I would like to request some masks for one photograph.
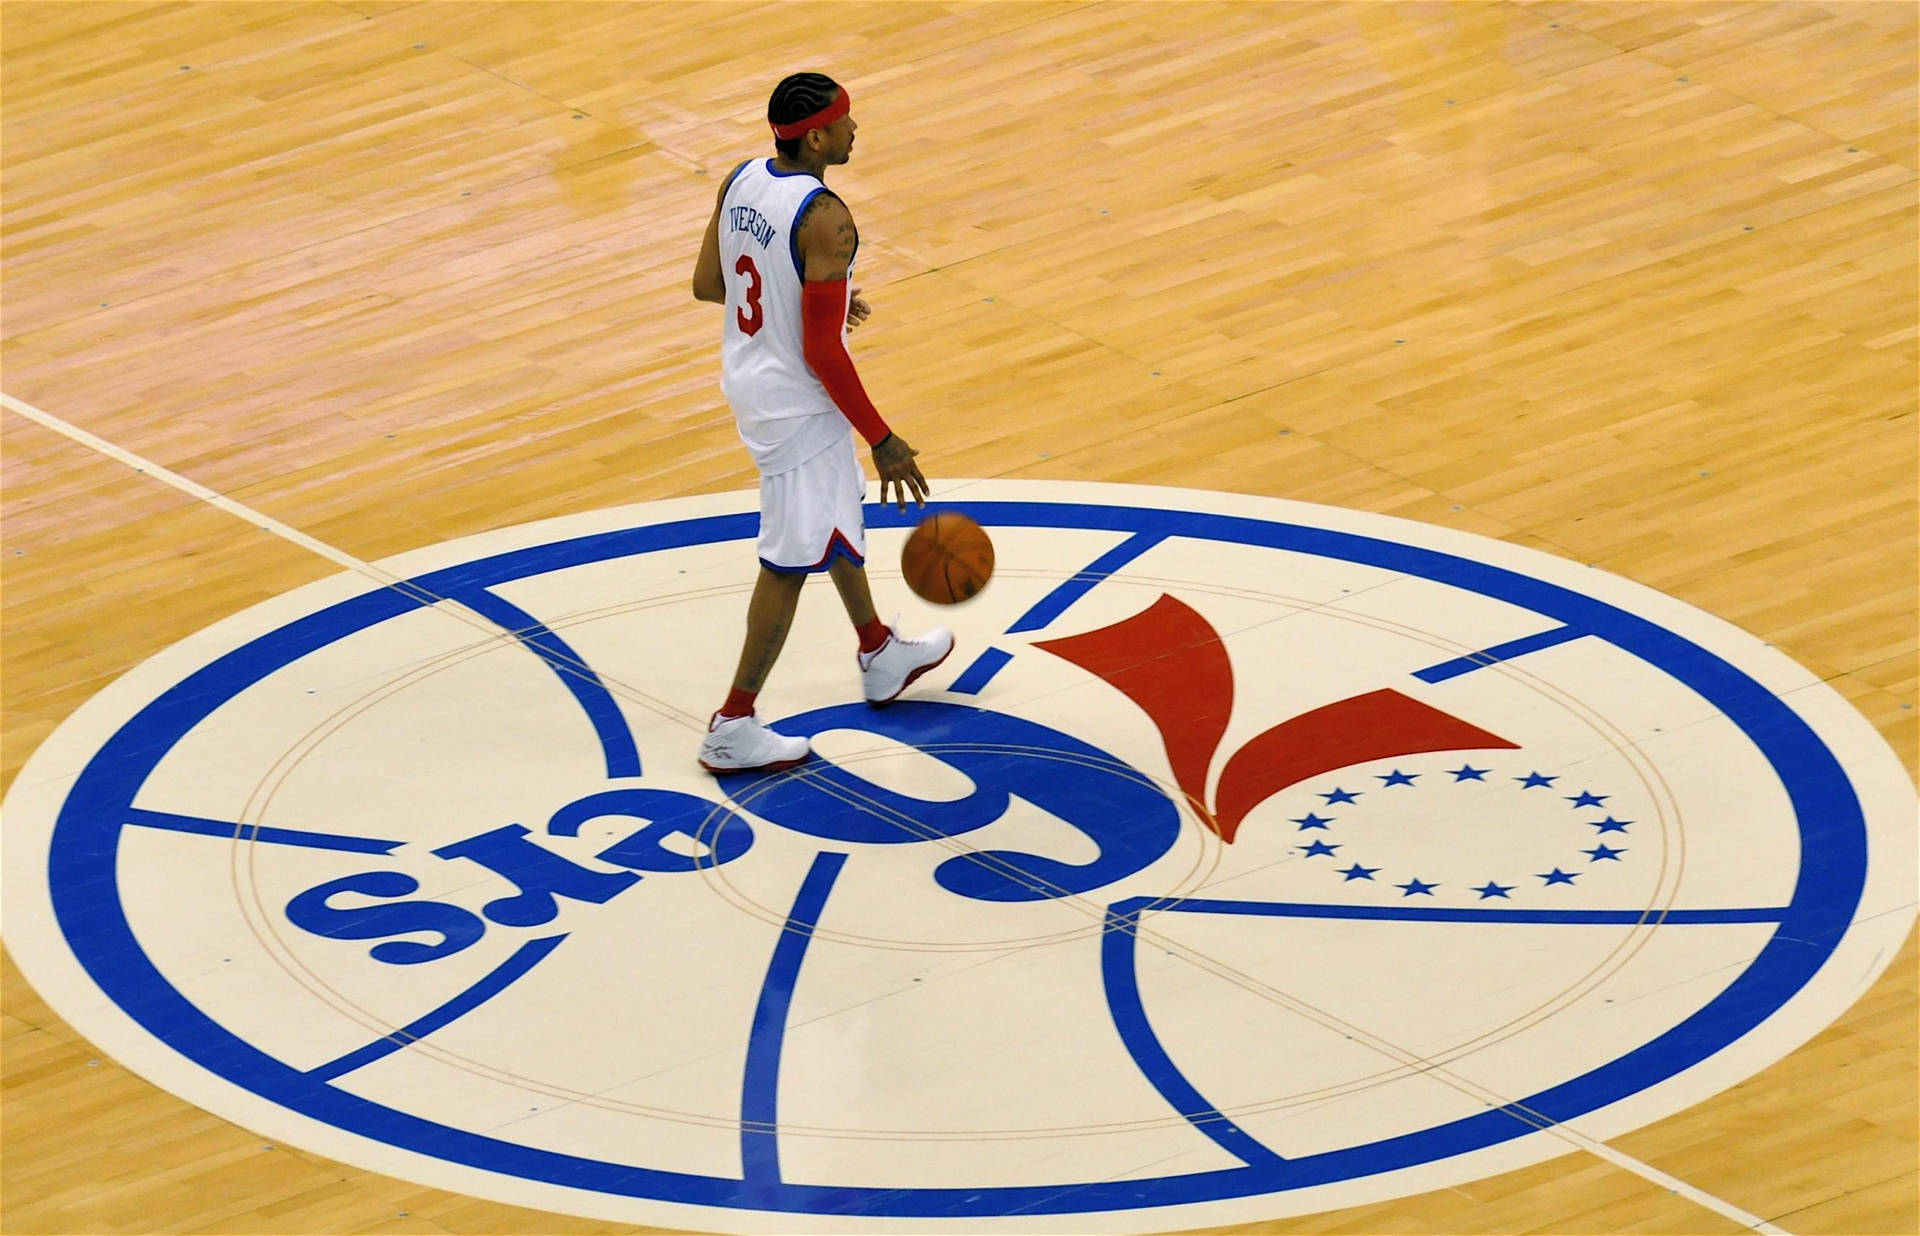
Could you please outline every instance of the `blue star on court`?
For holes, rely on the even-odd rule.
[[[1535,771],[1524,777],[1513,778],[1522,784],[1522,788],[1548,787],[1557,780],[1558,776],[1546,776]]]
[[[1472,889],[1472,891],[1478,892],[1482,900],[1494,897],[1507,898],[1514,886],[1502,886],[1490,880],[1487,884]]]
[[[1623,821],[1610,816],[1604,820],[1596,822],[1589,821],[1590,825],[1597,828],[1601,834],[1609,832],[1620,832],[1624,833],[1633,821]]]
[[[1331,856],[1340,846],[1336,844],[1330,845],[1319,840],[1315,840],[1307,846],[1295,847],[1304,851],[1308,857],[1322,855]]]
[[[1594,849],[1582,851],[1592,856],[1591,861],[1610,860],[1619,861],[1619,855],[1627,851],[1623,849],[1617,849],[1611,848],[1602,843],[1597,845]]]
[[[1438,886],[1437,882],[1432,883],[1422,882],[1417,878],[1413,878],[1407,883],[1395,886],[1403,890],[1403,896],[1409,896],[1417,894],[1432,895],[1432,889]]]
[[[1289,822],[1294,822],[1299,826],[1299,830],[1324,829],[1332,822],[1333,817],[1319,817],[1311,812],[1305,817],[1294,818]]]
[[[1456,782],[1471,780],[1478,781],[1484,781],[1485,775],[1491,769],[1481,769],[1475,768],[1470,765],[1463,765],[1461,769],[1446,770],[1455,778]]]
[[[1360,795],[1355,792],[1349,792],[1337,786],[1334,791],[1319,795],[1327,800],[1328,805],[1339,803],[1354,803]]]
[[[1411,786],[1420,774],[1411,774],[1400,771],[1396,768],[1388,774],[1376,776],[1388,786],[1399,785]]]
[[[1567,873],[1556,866],[1548,873],[1537,873],[1545,882],[1547,886],[1558,884],[1572,884],[1577,877],[1577,873]]]
[[[1364,867],[1357,863],[1339,872],[1345,877],[1345,881],[1360,879],[1372,880],[1374,875],[1380,868],[1376,867],[1372,868]]]
[[[1589,791],[1584,791],[1577,796],[1568,796],[1568,800],[1572,803],[1575,809],[1586,807],[1599,807],[1609,796],[1596,795]]]

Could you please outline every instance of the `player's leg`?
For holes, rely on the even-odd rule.
[[[887,625],[878,620],[865,568],[866,546],[864,516],[866,481],[849,439],[844,439],[834,451],[823,452],[809,475],[811,499],[832,529],[825,563],[859,639],[858,664],[861,670],[863,694],[870,703],[882,704],[894,699],[914,680],[946,659],[954,645],[951,631],[938,627],[915,639],[897,633],[898,619]]]
[[[832,528],[822,523],[804,466],[761,477],[760,531],[756,547],[761,566],[748,606],[747,627],[730,694],[711,719],[700,749],[700,764],[714,772],[775,770],[802,762],[810,753],[810,744],[803,738],[782,735],[760,722],[755,713],[756,700],[786,642],[806,577],[827,567]]]
[[[804,466],[809,504],[817,514],[824,537],[823,565],[833,582],[860,642],[859,649],[863,654],[879,648],[890,635],[887,627],[879,622],[865,571],[866,544],[863,506],[867,481],[854,452],[850,436]]]
[[[746,635],[732,685],[734,692],[747,696],[750,711],[752,697],[757,696],[784,647],[806,578],[806,574],[780,571],[762,565],[749,602]]]
[[[861,652],[869,651],[885,640],[886,628],[879,623],[863,562],[847,556],[836,556],[829,565],[828,574],[834,584],[849,618],[861,639]]]
[[[914,639],[897,634],[898,618],[891,626],[879,622],[864,564],[864,528],[862,523],[858,536],[846,538],[847,550],[832,557],[828,571],[859,639],[858,659],[865,699],[876,704],[890,702],[918,677],[943,662],[952,650],[954,640],[950,630],[940,626]]]
[[[784,646],[806,578],[804,573],[779,571],[763,563],[749,602],[746,632],[731,691],[724,705],[712,716],[700,749],[700,763],[710,771],[773,771],[803,762],[811,752],[807,739],[781,735],[760,723],[754,713],[755,700]]]

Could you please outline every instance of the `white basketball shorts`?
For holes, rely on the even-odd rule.
[[[815,454],[796,467],[761,478],[760,531],[756,550],[762,564],[770,569],[793,574],[825,571],[837,556],[862,564],[866,553],[863,509],[866,482],[849,433],[841,436],[836,444]]]

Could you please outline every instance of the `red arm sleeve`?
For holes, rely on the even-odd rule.
[[[844,343],[843,331],[848,303],[845,279],[828,282],[803,282],[802,312],[805,359],[834,402],[870,446],[879,444],[891,432],[866,394]]]

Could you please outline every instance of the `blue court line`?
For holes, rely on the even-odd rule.
[[[1366,919],[1395,921],[1610,924],[1671,923],[1779,923],[1787,913],[1786,907],[1655,911],[1484,910],[1414,907],[1372,907],[1195,899],[1160,899],[1141,897],[1115,903],[1106,912],[1101,964],[1109,1011],[1124,1046],[1140,1071],[1167,1103],[1198,1131],[1251,1167],[1271,1167],[1288,1163],[1218,1110],[1188,1081],[1162,1045],[1147,1016],[1135,966],[1136,934],[1141,916],[1151,911],[1308,918]]]
[[[987,647],[946,690],[954,693],[977,694],[1012,659],[1012,655],[996,647]]]
[[[405,843],[325,833],[251,825],[242,823],[135,808],[123,812],[123,821],[127,824],[240,841],[287,845],[309,848],[385,855],[392,852]]]
[[[1081,597],[1094,587],[1165,539],[1167,531],[1137,532],[1060,584],[1032,607],[1008,629],[1008,634],[1043,629]]]
[[[1116,903],[1115,912],[1136,915],[1144,909],[1173,912],[1279,917],[1434,922],[1588,924],[1677,924],[1778,923],[1785,919],[1789,907],[1749,907],[1691,910],[1609,910],[1466,908],[1411,906],[1363,906],[1198,899],[1141,900]]]
[[[778,1081],[788,1015],[797,979],[815,927],[836,878],[846,860],[845,853],[819,852],[802,884],[773,953],[755,1011],[744,1071],[741,1116],[741,1150],[744,1181],[777,1184],[780,1180],[777,1125]]]
[[[1144,1076],[1174,1109],[1198,1131],[1251,1167],[1275,1167],[1286,1160],[1246,1132],[1205,1099],[1182,1074],[1162,1046],[1147,1017],[1138,984],[1134,961],[1134,936],[1141,908],[1154,902],[1143,897],[1111,907],[1106,914],[1100,960],[1110,1012],[1125,1047]]]
[[[1571,626],[1562,626],[1512,640],[1416,671],[1413,676],[1429,683],[1438,683],[1497,663],[1583,637],[1593,633]]]
[[[558,635],[535,617],[484,587],[466,587],[445,597],[467,606],[503,628],[543,659],[583,708],[600,741],[609,778],[642,776],[641,762],[632,734],[614,697],[584,659]]]
[[[395,1052],[441,1028],[488,1001],[530,970],[567,937],[563,934],[527,941],[504,962],[468,988],[413,1022],[332,1061],[308,1071],[308,1076],[319,1081],[330,1081]]]

